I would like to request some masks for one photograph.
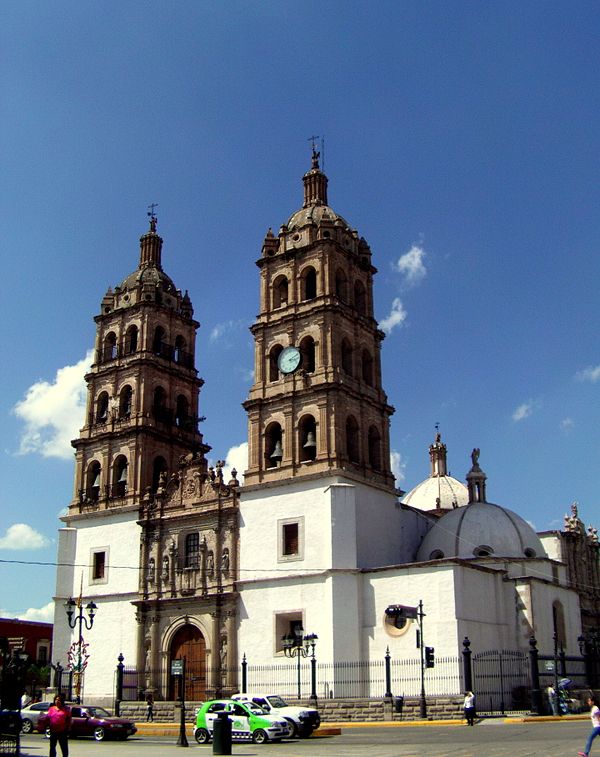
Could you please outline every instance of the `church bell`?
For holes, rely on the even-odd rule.
[[[277,440],[272,454],[270,455],[271,459],[277,459],[281,460],[282,458],[282,448],[281,441]]]
[[[303,448],[307,449],[308,448],[316,448],[316,443],[315,432],[310,430],[307,434],[306,442],[303,446]]]

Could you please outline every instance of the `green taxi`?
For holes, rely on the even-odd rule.
[[[212,738],[214,726],[214,722],[222,713],[226,713],[232,725],[232,739],[240,741],[251,741],[260,744],[270,741],[278,741],[291,735],[292,729],[287,721],[282,717],[273,716],[266,713],[261,707],[250,701],[210,700],[203,704],[197,712],[194,736],[197,742],[201,744],[208,743]]]

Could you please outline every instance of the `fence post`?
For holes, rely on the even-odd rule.
[[[385,660],[385,669],[386,691],[384,697],[391,699],[393,695],[391,689],[391,657],[388,646],[386,649]]]
[[[466,635],[462,643],[463,643],[463,648],[462,652],[463,658],[463,671],[464,687],[465,691],[473,691],[472,672],[472,661],[471,663],[472,652],[470,648],[471,643]]]
[[[63,668],[59,661],[54,667],[54,685],[57,694],[62,692],[62,680]]]
[[[242,672],[242,685],[241,689],[243,693],[247,693],[247,665],[248,665],[245,653],[244,652],[241,664]]]
[[[120,706],[123,696],[123,685],[124,657],[121,652],[118,657],[118,663],[116,669],[116,693],[114,710],[117,717],[120,717]]]
[[[537,641],[533,635],[529,641],[530,649],[529,653],[530,657],[530,669],[531,687],[531,709],[533,713],[539,715],[543,714],[542,693],[540,689],[538,656]]]

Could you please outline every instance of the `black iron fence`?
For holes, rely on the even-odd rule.
[[[227,696],[242,690],[251,693],[274,691],[289,699],[307,698],[314,693],[319,699],[355,699],[393,697],[420,698],[423,683],[426,697],[460,697],[465,690],[475,691],[478,713],[485,714],[531,711],[542,713],[549,710],[543,690],[558,678],[570,678],[573,688],[586,688],[589,665],[584,657],[561,655],[557,658],[538,654],[536,640],[531,638],[529,652],[511,650],[471,651],[469,639],[464,639],[462,655],[436,657],[433,667],[422,667],[421,657],[394,660],[388,652],[381,659],[366,662],[348,661],[321,663],[312,658],[291,659],[268,665],[253,664],[244,657],[239,668],[187,667],[184,694],[186,701],[199,701],[214,697]],[[169,666],[142,672],[124,665],[121,658],[115,674],[115,690],[118,701],[142,701],[150,691],[156,700],[174,700],[181,696],[180,679]]]

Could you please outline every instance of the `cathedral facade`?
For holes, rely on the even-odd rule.
[[[152,215],[148,232],[141,237],[138,269],[104,297],[97,317],[96,358],[86,378],[88,395],[86,422],[75,444],[75,490],[59,538],[54,650],[61,661],[78,640],[67,625],[62,604],[71,596],[99,606],[99,621],[85,636],[91,647],[85,675],[85,697],[110,703],[114,696],[114,666],[121,653],[140,693],[171,700],[177,692],[170,662],[185,657],[189,670],[186,698],[195,700],[239,691],[242,658],[267,667],[284,661],[286,640],[301,632],[317,639],[319,663],[334,670],[337,663],[381,660],[386,650],[397,659],[415,657],[415,617],[399,621],[390,607],[422,607],[426,615],[427,641],[441,655],[457,655],[466,636],[475,648],[527,650],[534,634],[541,649],[550,649],[558,633],[563,650],[575,654],[581,631],[599,627],[598,539],[573,523],[571,531],[539,535],[515,512],[487,501],[486,478],[474,449],[465,485],[447,475],[446,447],[438,434],[430,448],[431,476],[406,495],[396,489],[390,466],[389,425],[394,411],[383,388],[381,349],[384,336],[373,315],[373,260],[368,242],[328,204],[328,181],[313,150],[311,167],[303,177],[303,203],[275,233],[269,228],[258,257],[259,314],[251,329],[254,340],[254,380],[244,404],[248,419],[249,462],[242,485],[235,470],[225,478],[222,461],[209,468],[209,448],[198,429],[201,380],[196,371],[195,336],[198,326],[188,294],[178,290],[162,268],[162,242]],[[585,556],[586,573],[569,557],[575,547]],[[344,693],[333,672],[326,692]]]

